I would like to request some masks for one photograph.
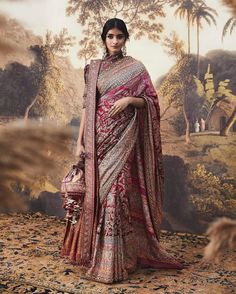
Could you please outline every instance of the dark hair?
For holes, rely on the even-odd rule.
[[[122,20],[117,18],[113,18],[108,20],[107,20],[103,28],[102,32],[101,37],[103,41],[104,42],[105,42],[108,31],[114,28],[116,28],[120,30],[125,36],[125,40],[129,39],[129,35],[125,22]]]

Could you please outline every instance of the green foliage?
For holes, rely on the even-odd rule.
[[[185,55],[175,66],[162,83],[159,92],[160,94],[165,100],[168,105],[170,104],[175,108],[180,108],[182,107],[184,102],[184,98],[187,93],[188,90],[192,88],[193,82],[193,78],[191,73],[194,61],[192,57],[190,56]]]
[[[224,202],[225,208],[228,213],[230,216],[235,218],[236,216],[236,199],[230,199],[228,200],[227,200]]]
[[[175,108],[181,114],[173,116],[171,123],[174,127],[178,135],[179,134],[183,134],[183,131],[186,127],[184,121],[183,109],[184,107],[187,114],[189,120],[191,120],[198,115],[198,109],[199,99],[195,93],[196,89],[192,73],[195,67],[195,60],[193,56],[189,55],[185,55],[182,59],[178,61],[171,71],[163,81],[159,90],[159,94],[163,97],[165,108],[162,114],[162,119],[168,113],[168,109],[171,107]]]
[[[203,83],[195,76],[194,75],[194,79],[197,89],[197,91],[198,95],[204,99],[204,102],[201,107],[200,112],[204,112],[205,110],[206,115],[206,119],[208,119],[217,102],[225,98],[231,98],[236,99],[236,96],[232,94],[232,90],[231,90],[227,88],[230,82],[229,78],[219,82],[217,90],[214,82],[214,78],[213,73],[210,72],[210,64],[208,64],[207,72],[205,73],[204,80],[205,83]]]
[[[61,79],[61,75],[59,67],[56,64],[54,55],[50,49],[46,46],[37,47],[38,52],[38,57],[34,67],[36,73],[35,76],[36,77],[35,82],[38,87],[38,92],[37,94],[38,98],[33,108],[33,112],[36,116],[40,116],[49,119],[64,120],[63,107],[62,103],[58,102],[57,96],[63,89],[63,83]]]
[[[182,89],[180,86],[180,77],[177,72],[177,74],[169,74],[166,78],[162,83],[160,88],[159,93],[164,99],[166,104],[169,106],[171,105],[173,107],[178,109],[182,107],[183,105],[183,100]]]
[[[72,46],[73,44],[74,37],[68,35],[68,31],[64,28],[59,34],[53,36],[51,32],[47,31],[44,44],[41,46],[31,46],[31,50],[35,53],[36,57],[36,61],[32,66],[32,71],[33,73],[35,85],[38,90],[35,98],[27,110],[28,112],[33,106],[33,111],[34,115],[43,117],[50,120],[54,119],[61,122],[66,121],[66,117],[63,110],[63,105],[58,98],[58,94],[64,90],[60,69],[57,65],[55,59],[57,53],[64,54],[69,51],[68,47]]]
[[[6,66],[4,70],[0,70],[0,115],[7,115],[22,116],[30,100],[36,95],[35,78],[30,68],[26,66],[19,64],[21,63],[14,62]],[[24,99],[19,99],[20,96]]]
[[[230,198],[234,197],[234,192],[236,192],[234,188],[231,184],[223,183],[220,179],[220,178],[216,176],[212,173],[206,171],[205,166],[201,164],[197,164],[196,169],[190,172],[190,181],[195,192],[200,193],[203,195],[208,196],[213,194],[218,197],[223,197],[223,199],[227,198],[231,199]]]
[[[222,42],[224,38],[228,32],[229,29],[230,36],[233,32],[233,31],[236,26],[236,16],[232,16],[234,17],[229,18],[224,26],[222,34]]]
[[[50,31],[47,31],[45,38],[45,46],[46,48],[50,48],[50,51],[55,54],[55,53],[59,54],[58,53],[64,54],[69,52],[69,47],[73,46],[74,44],[75,37],[73,36],[68,35],[68,31],[67,28],[63,28],[59,34],[57,35],[58,34],[52,35],[54,34]]]
[[[190,194],[191,194],[190,199],[200,217],[208,221],[214,217],[223,215],[232,216],[232,210],[229,206],[229,203],[236,204],[236,188],[231,184],[225,182],[217,176],[210,172],[207,172],[203,164],[197,164],[196,168],[190,171],[188,175]]]
[[[184,135],[185,131],[185,122],[184,117],[182,113],[183,112],[178,112],[178,113],[174,115],[172,119],[170,119],[170,125],[172,125],[175,131],[178,136]]]
[[[204,199],[199,197],[199,196],[192,195],[190,198],[190,200],[195,208],[198,216],[201,219],[208,221],[212,220],[214,217],[223,216],[225,213],[225,209],[224,204],[222,200],[217,198],[213,196],[209,196],[204,198]]]

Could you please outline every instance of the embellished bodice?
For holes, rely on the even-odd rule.
[[[143,64],[130,56],[123,56],[122,51],[117,54],[113,55],[108,55],[104,58],[102,60],[101,66],[99,72],[97,82],[97,98],[98,98],[111,90],[116,88],[125,84],[133,77],[137,75],[142,72],[144,67]]]
[[[112,55],[107,54],[105,55],[107,56],[103,57],[99,72],[98,78],[97,81],[97,92],[96,97],[98,100],[101,95],[102,90],[102,86],[103,86],[105,81],[104,79],[104,75],[105,77],[107,73],[109,75],[115,67],[119,67],[119,64],[124,61],[123,60],[124,57],[122,51],[119,52],[119,53]]]

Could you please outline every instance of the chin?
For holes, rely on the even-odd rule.
[[[115,49],[117,50],[112,49],[114,50],[110,50],[110,53],[113,54],[119,53],[121,49]]]

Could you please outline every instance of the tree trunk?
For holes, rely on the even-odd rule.
[[[190,54],[190,13],[188,10],[188,54]]]
[[[184,101],[183,108],[184,117],[186,125],[185,138],[186,143],[189,144],[191,142],[190,135],[190,125],[187,115],[185,107],[185,103]]]
[[[200,64],[200,57],[199,55],[200,51],[199,53],[200,49],[199,51],[200,45],[200,28],[199,19],[197,22],[197,77],[199,80],[199,74],[200,68],[199,70]]]
[[[29,112],[35,103],[38,98],[38,97],[37,95],[28,107],[27,106],[24,116],[24,120],[27,121],[28,120]]]
[[[225,126],[226,127],[223,127],[220,131],[220,135],[223,136],[228,136],[229,131],[231,127],[234,123],[236,120],[236,106],[233,112],[229,118]]]

